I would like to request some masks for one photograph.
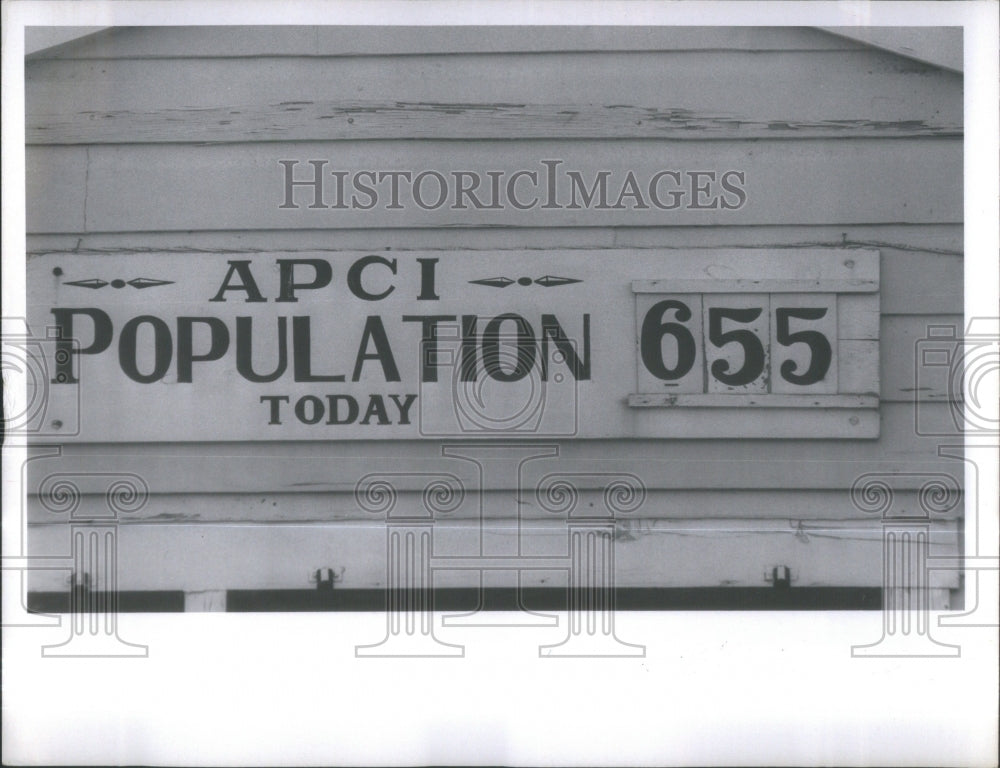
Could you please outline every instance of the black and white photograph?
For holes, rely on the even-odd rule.
[[[10,2],[3,3],[3,596],[5,764],[290,765],[997,765],[999,334],[997,6],[985,2],[363,3]]]

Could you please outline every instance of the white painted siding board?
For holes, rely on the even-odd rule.
[[[768,586],[764,575],[775,565],[788,565],[796,576],[795,586],[882,586],[882,524],[859,525],[856,521],[818,521],[801,529],[789,527],[787,520],[732,521],[728,520],[672,521],[636,521],[619,527],[615,545],[616,587]],[[119,589],[129,590],[310,589],[309,572],[319,567],[345,568],[340,588],[365,589],[386,587],[385,524],[343,523],[331,525],[175,525],[130,525],[118,527]],[[435,527],[435,553],[476,555],[481,531],[477,524],[454,523]],[[565,524],[538,525],[526,532],[534,552],[554,556],[565,555],[568,537]],[[32,529],[30,554],[69,555],[69,528],[45,526]],[[957,527],[952,521],[931,526],[931,556],[947,557],[958,554]],[[65,591],[65,572],[32,572],[30,589]],[[931,571],[930,584],[934,588],[958,587],[956,571]],[[493,523],[491,533],[516,545],[517,529]],[[542,586],[541,579],[553,577],[554,572],[529,571],[521,581],[527,586]],[[465,571],[465,587],[478,585],[478,573]]]
[[[941,136],[962,134],[961,79],[940,70],[915,71],[911,63],[877,51],[756,53],[704,51],[684,52],[585,53],[351,58],[313,58],[56,61],[33,62],[28,69],[27,143],[80,143],[473,138],[587,138],[628,137],[690,139]],[[620,91],[622,82],[629,82],[627,97]]]
[[[682,408],[635,408],[635,436],[642,438],[654,438],[666,435],[676,438],[719,439],[744,439],[743,435],[765,436],[775,439],[806,438],[819,435],[835,439],[852,440],[874,439],[880,436],[879,411],[871,409],[850,409],[813,407],[803,408],[711,408],[686,407]]]
[[[125,524],[141,521],[159,525],[225,523],[326,523],[349,520],[373,522],[379,517],[362,509],[352,492],[250,493],[179,493],[153,494],[142,508],[121,517]],[[739,520],[786,518],[793,527],[796,520],[858,520],[870,522],[878,517],[864,514],[852,503],[849,490],[661,490],[650,487],[640,511],[643,518],[690,519],[713,518]],[[448,520],[508,517],[526,520],[553,519],[554,515],[539,504],[533,486],[516,493],[505,491],[475,492],[472,487],[454,511],[438,519]],[[577,509],[604,509],[604,492],[597,480],[584,476],[573,480],[578,493]],[[64,525],[68,515],[49,510],[36,495],[28,496],[28,523],[33,526]],[[99,520],[108,514],[105,497],[100,494],[82,495],[79,508],[72,514],[75,520]],[[923,515],[918,491],[901,489],[894,491],[894,511],[899,514]],[[952,494],[940,505],[945,511],[934,515],[935,521],[962,517],[962,494]],[[422,490],[399,490],[397,505],[400,509],[423,509]],[[958,488],[960,477],[953,471],[949,485]],[[911,478],[901,478],[901,485],[912,484]]]
[[[526,466],[526,482],[532,483],[555,469],[574,473],[627,472],[637,475],[649,487],[679,489],[811,489],[848,488],[864,472],[905,473],[900,480],[919,488],[922,473],[954,471],[955,461],[937,456],[938,438],[916,436],[913,403],[883,403],[880,409],[881,440],[773,440],[737,441],[695,440],[648,440],[616,441],[612,452],[607,441],[541,441],[538,445],[558,445],[559,460],[530,462]],[[145,479],[152,493],[295,492],[335,491],[352,492],[359,480],[370,472],[452,473],[468,484],[475,480],[467,462],[441,459],[441,443],[307,442],[303,443],[99,444],[66,447],[61,458],[32,461],[29,489],[54,471],[82,475],[81,492],[104,493],[99,479],[87,480],[86,474],[114,471],[136,473]],[[930,426],[948,430],[953,414],[948,404],[931,402],[920,410]],[[398,483],[399,488],[423,488],[426,482],[404,477]],[[515,478],[497,480],[508,488],[518,487]]]
[[[629,396],[629,405],[633,407],[725,407],[738,408],[749,407],[772,408],[780,410],[798,407],[814,407],[847,409],[868,408],[876,409],[879,404],[879,397],[871,395],[806,395],[762,394],[683,394],[679,395],[661,394],[638,394]]]
[[[134,233],[124,232],[28,235],[28,254],[51,252],[134,252],[321,251],[378,250],[463,249],[574,248],[591,252],[613,247],[694,250],[716,248],[872,248],[882,252],[882,272],[894,274],[893,284],[923,278],[919,273],[930,268],[922,298],[934,296],[943,278],[952,278],[946,289],[951,293],[961,289],[963,234],[961,224],[788,225],[752,227],[734,226],[711,228],[685,226],[657,227],[502,228],[473,231],[445,228],[391,228],[373,232],[362,229],[338,231],[334,241],[329,232],[306,230],[263,232],[225,231],[169,233],[155,232]]]
[[[671,147],[657,142],[562,142],[529,141],[503,144],[366,142],[343,144],[247,144],[227,146],[122,145],[90,147],[85,231],[225,230],[455,226],[626,226],[774,224],[778,223],[953,222],[962,220],[961,178],[951,170],[961,163],[961,141],[912,139],[893,142],[859,139],[826,144],[769,142],[757,145],[735,142],[692,143],[686,146],[683,166],[725,170],[736,167],[746,174],[747,203],[737,210],[572,210],[450,210],[448,202],[437,210],[423,211],[401,193],[404,210],[309,210],[310,198],[301,198],[299,209],[280,209],[284,192],[281,159],[328,159],[344,170],[405,166],[423,169],[506,170],[509,174],[527,163],[555,157],[592,179],[599,169],[632,169],[640,176],[653,176],[673,154]],[[78,232],[82,211],[77,207],[68,217],[50,203],[65,196],[50,185],[38,190],[28,221],[28,232]],[[63,172],[64,156],[53,147],[28,149],[28,172],[39,178],[58,178]],[[842,195],[842,189],[858,189],[858,194]],[[793,192],[809,188],[809,196]],[[922,162],[910,161],[916,153]]]
[[[45,151],[55,150],[40,163],[27,162],[25,179],[26,185],[25,191],[27,231],[32,231],[39,222],[56,221],[63,222],[57,227],[63,231],[83,231],[87,229],[86,222],[89,158],[89,149],[82,147],[51,147]],[[29,157],[33,154],[28,150]]]

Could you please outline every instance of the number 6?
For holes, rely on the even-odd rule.
[[[694,337],[688,328],[677,322],[662,322],[663,316],[670,310],[676,310],[675,318],[682,322],[692,319],[691,309],[685,304],[676,300],[663,300],[653,305],[644,317],[640,337],[640,347],[643,364],[657,378],[668,381],[682,378],[693,368],[696,357],[696,350]],[[669,334],[675,337],[678,350],[676,366],[672,368],[667,367],[663,358],[661,343],[662,337]]]

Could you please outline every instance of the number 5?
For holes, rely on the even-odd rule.
[[[826,336],[816,330],[806,330],[790,333],[789,319],[816,320],[823,318],[827,312],[827,308],[777,308],[776,313],[776,340],[785,347],[797,343],[805,343],[810,347],[811,353],[810,363],[805,373],[797,374],[795,361],[787,360],[781,364],[780,371],[782,378],[791,383],[801,385],[814,384],[824,379],[829,369],[832,358],[832,351],[830,343]]]
[[[751,308],[743,309],[733,308],[711,307],[709,311],[709,339],[713,345],[720,348],[730,342],[739,343],[743,348],[744,364],[737,372],[728,373],[730,366],[728,360],[715,360],[711,366],[711,372],[714,378],[729,386],[743,386],[756,380],[763,372],[765,364],[765,354],[762,342],[752,331],[744,329],[722,332],[722,321],[726,319],[745,324],[750,323],[758,318],[762,312],[762,308]]]

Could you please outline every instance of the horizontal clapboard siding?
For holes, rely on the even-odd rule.
[[[963,462],[938,455],[938,445],[962,440],[918,435],[917,422],[948,435],[956,404],[938,382],[918,381],[916,346],[930,325],[962,325],[962,86],[959,76],[810,29],[354,29],[289,27],[275,30],[186,28],[113,31],[30,58],[26,69],[30,253],[112,253],[367,250],[580,248],[600,258],[601,248],[671,248],[872,247],[880,252],[880,437],[876,440],[656,440],[560,442],[558,457],[526,463],[523,476],[492,476],[483,495],[472,464],[444,457],[435,442],[170,443],[66,445],[61,456],[29,463],[29,545],[33,554],[68,554],[69,525],[35,494],[52,473],[72,475],[84,494],[76,514],[83,521],[105,508],[106,472],[135,473],[149,485],[150,500],[119,527],[121,589],[307,589],[310,568],[344,568],[343,588],[385,587],[385,524],[360,508],[352,491],[371,472],[395,473],[400,507],[420,509],[427,474],[451,473],[471,490],[446,524],[435,553],[464,552],[478,542],[480,514],[495,541],[516,544],[509,519],[519,518],[531,552],[563,552],[566,534],[539,506],[533,490],[549,472],[579,473],[580,504],[602,505],[601,473],[628,473],[648,489],[642,510],[619,524],[615,550],[618,586],[765,586],[764,573],[778,564],[792,567],[795,586],[879,586],[882,582],[882,525],[878,514],[862,512],[851,502],[851,484],[866,474],[883,473],[895,490],[893,512],[920,514],[920,490],[936,476],[962,479]],[[735,211],[408,211],[281,211],[280,159],[327,159],[338,169],[448,168],[511,169],[553,156],[590,178],[598,169],[739,169],[746,173],[747,204]],[[932,555],[957,555],[963,497],[952,491],[933,520]],[[33,575],[32,589],[66,590],[64,572]],[[565,584],[561,572],[525,572],[527,585]],[[440,586],[470,586],[475,573],[440,573]],[[932,572],[930,588],[955,588],[957,571]]]
[[[650,488],[673,489],[849,489],[859,476],[871,472],[898,474],[901,488],[920,488],[926,473],[955,472],[956,460],[938,457],[937,448],[943,439],[915,435],[915,407],[906,403],[889,403],[881,406],[882,436],[879,440],[854,441],[736,440],[670,440],[668,451],[660,440],[562,442],[557,460],[528,461],[522,481],[532,488],[545,475],[556,470],[574,473],[632,473]],[[142,476],[153,493],[188,492],[283,492],[352,491],[360,479],[371,472],[422,473],[448,472],[475,488],[475,467],[466,461],[442,458],[440,444],[429,442],[316,441],[297,443],[206,443],[65,445],[61,458],[32,461],[32,489],[51,472],[78,474],[128,472]],[[928,402],[920,412],[939,431],[954,430],[951,405]],[[401,489],[423,489],[427,480],[403,475],[395,483]],[[82,478],[83,492],[103,492],[103,477]],[[498,479],[495,488],[517,489],[517,477],[507,474]],[[958,437],[945,443],[962,444]]]
[[[119,516],[124,524],[140,522],[170,526],[176,523],[205,524],[331,523],[343,520],[378,522],[384,518],[363,508],[353,492],[265,493],[255,495],[228,493],[181,493],[153,494],[140,509]],[[696,520],[701,519],[730,519],[733,526],[759,519],[786,520],[792,530],[802,521],[827,520],[856,520],[859,526],[879,519],[877,515],[868,514],[852,501],[848,490],[742,490],[739,494],[717,490],[670,490],[648,489],[639,515],[644,519]],[[517,493],[494,490],[479,494],[470,483],[460,504],[439,520],[509,519],[538,520],[565,518],[546,509],[530,486]],[[957,519],[962,513],[958,466],[952,466],[951,480],[943,479],[953,490],[939,500],[934,520]],[[50,510],[51,502],[34,496],[29,498],[28,519],[30,525],[66,525],[68,513]],[[108,515],[105,496],[101,494],[81,495],[80,505],[72,514],[73,521],[100,520]],[[573,477],[578,494],[577,510],[604,509],[604,489],[587,487],[597,481]],[[894,489],[894,510],[900,515],[920,516],[923,510],[918,490]],[[396,504],[399,509],[419,509],[423,506],[422,490],[408,491],[400,489]],[[429,484],[436,478],[429,474],[423,482]]]
[[[871,138],[848,141],[688,142],[682,155],[673,142],[521,141],[504,143],[446,142],[367,142],[210,145],[124,145],[80,147],[28,147],[28,197],[38,202],[28,212],[28,232],[199,230],[491,226],[627,226],[776,224],[951,223],[962,221],[962,177],[953,171],[962,164],[962,142],[957,139],[903,139],[889,143]],[[400,191],[401,209],[387,210],[386,186],[375,209],[312,209],[312,188],[295,190],[296,209],[284,209],[284,177],[280,159],[300,160],[297,173],[312,172],[308,159],[327,159],[332,167],[352,172],[367,169],[460,169],[484,173],[491,169],[511,175],[524,166],[543,173],[540,159],[558,159],[589,182],[602,170],[612,170],[609,206],[613,205],[628,170],[633,170],[643,187],[659,171],[676,167],[723,172],[736,168],[745,175],[745,204],[736,209],[710,208],[634,209],[577,208],[542,209],[546,186],[518,192],[528,209],[453,209],[455,182],[450,178],[451,199],[428,211],[417,207],[404,184]],[[562,182],[562,206],[570,203],[568,182]],[[430,180],[425,196],[437,195],[436,181]],[[793,194],[797,189],[810,189],[810,195]]]
[[[120,590],[309,589],[311,576],[317,568],[344,569],[338,587],[350,589],[386,588],[386,524],[342,523],[338,525],[243,526],[123,525],[117,530]],[[791,567],[795,586],[875,586],[881,583],[882,526],[864,526],[852,521],[818,521],[801,530],[788,527],[787,521],[637,521],[621,526],[615,538],[616,587],[768,586],[764,576],[777,564]],[[533,570],[529,563],[521,574],[521,586],[566,586],[568,535],[564,525],[535,523],[529,528],[497,524],[484,527],[497,552],[515,553],[520,537],[523,555],[547,559]],[[434,586],[478,587],[480,575],[471,569],[479,553],[480,528],[457,524],[435,525],[434,557],[465,556],[469,567],[446,574],[434,572]],[[33,552],[67,556],[72,549],[67,527],[43,526],[35,528],[29,544]],[[954,522],[940,522],[930,528],[930,555],[953,559],[958,551],[957,529]],[[66,590],[66,571],[39,571],[32,573],[32,591]],[[930,571],[929,587],[956,588],[959,574],[953,570]]]
[[[185,143],[310,140],[432,139],[619,138],[723,139],[847,137],[956,136],[962,131],[961,89],[947,86],[961,81],[956,75],[875,51],[746,53],[741,52],[687,52],[585,53],[399,57],[140,60],[36,62],[30,69],[27,135],[28,144]]]
[[[513,249],[577,248],[584,250],[618,247],[654,247],[668,249],[708,248],[867,247],[928,256],[932,264],[936,256],[962,257],[963,233],[961,225],[919,224],[817,225],[780,225],[752,226],[730,226],[714,228],[676,226],[627,227],[493,228],[471,231],[460,229],[410,228],[338,230],[334,240],[330,230],[140,232],[118,231],[98,233],[28,234],[28,255],[50,252],[82,253],[93,252],[123,253],[180,252],[253,252],[338,250]]]

